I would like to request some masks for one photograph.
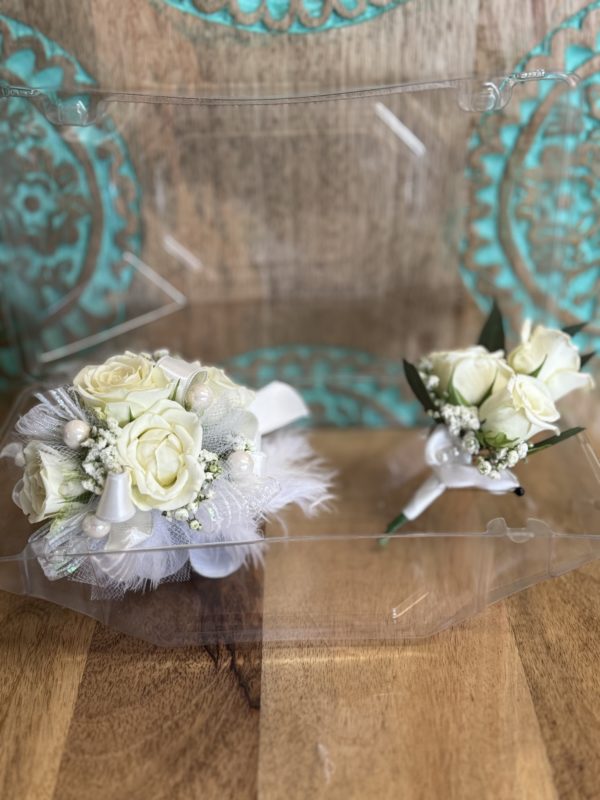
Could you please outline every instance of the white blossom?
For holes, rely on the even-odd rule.
[[[507,466],[512,469],[517,464],[520,459],[518,453],[514,448],[507,453]]]
[[[563,331],[547,328],[541,325],[536,326],[532,331],[530,322],[526,320],[521,333],[522,343],[509,354],[508,362],[515,371],[527,375],[535,374],[538,379],[546,385],[553,401],[557,401],[574,390],[584,387],[591,388],[594,384],[592,376],[581,372],[581,361],[579,353],[570,336]]]
[[[517,446],[516,450],[519,457],[519,459],[523,459],[527,456],[529,448],[527,443],[526,442],[522,442],[517,445]]]
[[[489,461],[483,458],[479,458],[477,462],[477,467],[480,473],[485,476],[490,474],[492,470],[492,466]]]

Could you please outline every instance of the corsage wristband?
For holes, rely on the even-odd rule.
[[[132,590],[155,586],[164,581],[185,579],[192,570],[207,577],[225,577],[250,560],[261,559],[262,524],[289,504],[297,504],[308,514],[314,513],[330,500],[331,472],[318,460],[301,430],[278,430],[309,413],[300,395],[287,384],[276,382],[256,392],[234,383],[222,370],[158,351],[153,354],[127,352],[81,370],[70,385],[36,395],[38,403],[17,421],[14,440],[2,452],[24,470],[13,491],[13,499],[32,523],[43,523],[30,540],[48,579],[67,577],[88,583],[113,596]]]

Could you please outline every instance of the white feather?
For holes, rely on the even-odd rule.
[[[276,481],[278,489],[262,509],[264,517],[277,513],[290,504],[298,505],[306,515],[312,516],[325,509],[333,497],[332,487],[335,473],[322,458],[318,457],[309,443],[307,434],[297,430],[290,430],[272,434],[263,440],[262,449],[266,456],[266,476]]]

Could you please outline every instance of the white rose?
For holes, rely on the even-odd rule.
[[[573,390],[584,387],[592,387],[594,383],[590,374],[580,372],[581,362],[579,353],[570,336],[562,331],[538,325],[532,331],[530,322],[526,322],[523,327],[521,337],[522,343],[511,352],[508,358],[509,363],[516,372],[529,375],[533,373],[546,384],[554,401],[557,401]]]
[[[81,481],[81,475],[76,461],[45,443],[31,440],[23,450],[25,462],[23,477],[17,484],[13,493],[14,501],[28,517],[30,523],[36,523],[57,514],[76,503],[76,498],[85,493]]]
[[[109,358],[103,365],[88,365],[77,374],[74,380],[75,389],[85,405],[115,418],[122,425],[137,417],[160,399],[168,398],[174,389],[174,384],[152,360],[145,356],[128,352]]]
[[[132,499],[136,506],[142,510],[160,509],[165,511],[178,509],[195,499],[205,481],[205,471],[199,460],[202,443],[202,427],[196,414],[187,411],[175,401],[161,400],[121,429],[117,442],[117,448],[121,461],[130,474]]]
[[[250,405],[255,396],[255,392],[231,380],[222,369],[212,366],[203,366],[194,379],[192,388],[200,385],[208,389],[213,403],[227,397],[228,401],[228,405],[238,407],[246,407]]]
[[[481,406],[479,410],[481,428],[487,439],[491,441],[498,437],[495,443],[499,445],[509,442],[526,441],[539,432],[545,430],[558,431],[553,423],[560,418],[548,389],[539,379],[529,376],[516,374],[512,377],[501,391],[493,393]]]
[[[492,390],[496,392],[503,388],[512,375],[512,371],[503,359],[503,351],[490,352],[481,345],[460,350],[435,352],[427,356],[432,365],[433,374],[439,378],[438,391],[443,392],[450,392],[450,401],[468,405],[479,405]]]

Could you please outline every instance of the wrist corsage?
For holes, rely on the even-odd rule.
[[[29,539],[48,579],[70,577],[116,594],[157,585],[165,580],[184,580],[191,570],[207,577],[223,577],[260,556],[263,522],[294,502],[310,515],[330,500],[331,473],[313,453],[303,432],[278,430],[309,413],[300,395],[287,384],[276,382],[256,392],[234,383],[222,370],[172,356],[165,350],[153,354],[128,352],[110,358],[103,364],[83,367],[70,385],[36,395],[38,403],[17,421],[14,441],[3,451],[24,471],[13,492],[13,499],[32,523],[44,523]]]
[[[560,432],[557,424],[561,418],[556,403],[576,389],[593,386],[592,376],[580,370],[595,353],[581,355],[572,339],[585,325],[576,325],[560,330],[524,323],[521,343],[506,356],[503,321],[499,308],[494,304],[476,346],[461,350],[434,352],[415,365],[404,361],[405,375],[412,390],[435,425],[425,444],[425,461],[431,473],[400,513],[387,527],[390,534],[421,515],[446,489],[475,488],[496,494],[511,492],[522,495],[526,492],[512,470],[522,461],[583,431],[582,427],[574,427]]]

